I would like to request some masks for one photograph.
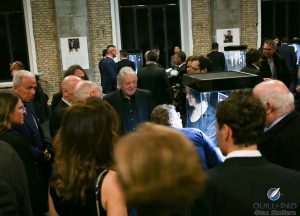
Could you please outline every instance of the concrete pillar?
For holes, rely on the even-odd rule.
[[[58,41],[60,44],[60,38],[73,37],[87,37],[88,49],[89,58],[91,55],[90,43],[91,45],[90,38],[89,22],[88,17],[87,0],[55,0],[56,17],[57,25],[57,29]],[[92,65],[91,58],[89,60],[89,67],[86,71],[90,79],[93,79]],[[62,54],[60,50],[60,61]],[[61,63],[61,70],[62,68],[62,61]]]
[[[212,0],[211,3],[212,24],[212,33],[213,41],[216,41],[216,29],[237,28],[241,28],[240,25],[240,0],[225,0],[227,1],[221,0]]]

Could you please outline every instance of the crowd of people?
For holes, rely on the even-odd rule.
[[[118,64],[114,60],[118,51],[114,45],[108,45],[99,64],[101,76],[101,86],[91,81],[84,70],[80,65],[71,65],[64,74],[61,85],[61,90],[54,95],[50,107],[47,103],[48,99],[35,75],[25,70],[20,61],[12,63],[13,89],[0,91],[0,215],[32,215],[36,216],[77,215],[143,216],[204,215],[300,215],[300,128],[300,116],[295,108],[294,94],[297,84],[295,76],[296,65],[287,65],[287,58],[282,57],[284,48],[278,48],[272,40],[265,40],[261,50],[251,49],[246,54],[246,66],[242,71],[258,75],[261,81],[252,89],[235,90],[213,108],[204,94],[200,97],[198,92],[183,85],[184,74],[190,75],[208,73],[217,73],[226,69],[224,54],[218,51],[218,44],[212,43],[212,52],[206,56],[187,56],[177,45],[171,60],[176,73],[169,74],[158,64],[159,50],[153,49],[145,52],[145,66],[139,69],[127,58],[128,54],[125,50],[120,51],[122,58]],[[50,136],[49,138],[40,124],[49,121]]]

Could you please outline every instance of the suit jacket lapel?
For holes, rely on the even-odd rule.
[[[138,89],[137,89],[135,93],[135,97],[136,97],[135,101],[137,108],[137,110],[138,118],[140,122],[143,121],[144,118],[143,117],[144,112],[143,108],[145,107],[144,99],[142,98]]]
[[[37,132],[38,130],[38,123],[33,111],[30,105],[31,104],[25,103],[24,105],[26,108],[26,113],[24,117],[24,122],[32,131]],[[35,122],[34,120],[35,117]]]

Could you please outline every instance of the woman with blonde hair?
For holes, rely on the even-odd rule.
[[[112,170],[114,166],[113,151],[113,146],[116,140],[119,128],[119,120],[117,114],[108,102],[96,97],[91,97],[81,104],[76,104],[68,108],[64,116],[62,125],[55,138],[54,142],[56,157],[54,161],[54,166],[53,175],[50,181],[49,200],[50,215],[97,215],[97,207],[101,216],[106,215],[116,215],[118,216],[127,215],[125,202],[116,180],[116,172]],[[100,180],[99,193],[95,194],[96,180],[100,173],[103,174]],[[99,199],[99,203],[95,202]]]
[[[129,205],[135,208],[139,216],[155,215],[156,216],[166,216],[184,212],[189,206],[200,191],[205,175],[200,166],[199,158],[193,145],[186,137],[174,129],[165,126],[148,123],[144,123],[139,126],[136,131],[131,133],[120,139],[117,145],[115,153],[117,170],[119,175],[119,179]]]

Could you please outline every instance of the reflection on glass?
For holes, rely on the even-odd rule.
[[[204,132],[215,144],[217,147],[216,134],[216,107],[219,102],[227,98],[231,91],[232,90],[225,91],[215,92],[217,91],[211,92],[198,92],[190,88],[186,87],[187,114],[186,127],[190,127],[197,128]]]

